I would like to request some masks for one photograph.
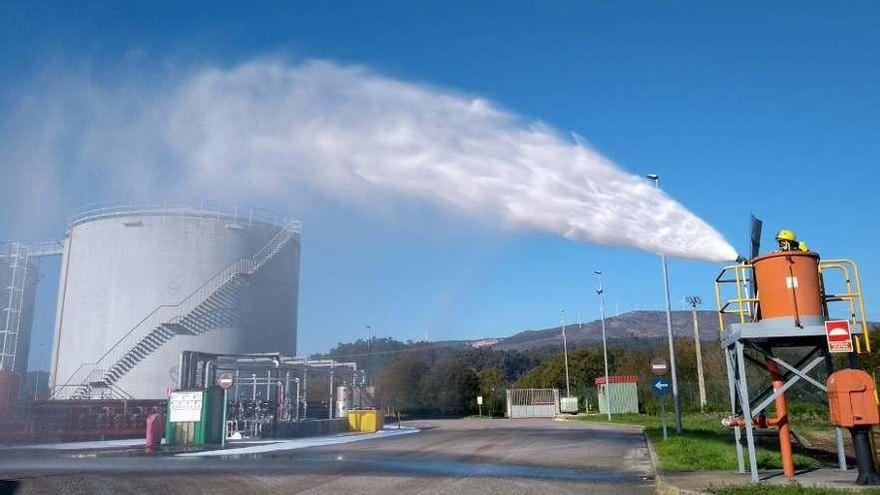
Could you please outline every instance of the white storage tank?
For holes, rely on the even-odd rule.
[[[53,398],[130,397],[141,399],[166,398],[169,389],[177,385],[180,352],[186,350],[217,353],[277,352],[295,355],[296,347],[300,233],[298,224],[266,210],[226,211],[219,207],[179,205],[175,206],[114,206],[88,210],[72,218],[66,231],[52,360],[51,381]]]

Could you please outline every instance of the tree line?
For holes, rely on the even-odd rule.
[[[503,415],[506,388],[557,388],[563,396],[566,390],[565,365],[561,345],[526,351],[495,350],[491,348],[473,348],[465,343],[402,342],[387,338],[374,338],[371,342],[363,339],[338,346],[323,356],[343,361],[353,361],[367,373],[369,384],[376,386],[388,411],[418,416],[461,416],[478,412],[476,396],[483,396],[483,414]],[[644,411],[651,412],[660,406],[650,389],[650,361],[657,357],[668,358],[667,340],[658,338],[610,342],[608,350],[609,374],[614,375],[633,375],[638,377],[639,400]],[[582,409],[596,409],[595,379],[604,375],[604,358],[601,346],[579,346],[569,349],[569,378],[572,394],[579,397]],[[720,343],[716,340],[702,341],[702,354],[709,410],[729,411],[727,375]],[[675,343],[682,409],[699,409],[695,345],[692,339],[677,339]],[[799,402],[813,414],[823,414],[824,407],[813,397],[803,395],[795,388],[789,393],[792,399]],[[766,382],[766,372],[752,366],[750,384]],[[862,356],[862,365],[872,371],[880,361],[873,355]],[[880,343],[880,335],[876,335],[873,340]]]

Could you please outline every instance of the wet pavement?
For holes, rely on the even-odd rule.
[[[6,489],[19,493],[150,493],[217,493],[311,493],[315,494],[360,493],[392,494],[405,493],[634,493],[654,493],[653,473],[644,437],[638,429],[587,424],[575,421],[531,420],[476,420],[465,419],[409,422],[418,431],[350,443],[337,443],[286,450],[260,448],[258,453],[230,453],[219,457],[182,456],[177,448],[148,454],[143,447],[129,444],[90,446],[83,448],[0,449],[0,478],[7,480]],[[246,448],[239,452],[255,452]]]

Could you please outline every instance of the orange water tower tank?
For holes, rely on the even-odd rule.
[[[820,257],[816,253],[799,251],[783,251],[760,256],[752,260],[757,287],[761,320],[767,320],[777,318],[794,318],[795,324],[802,326],[806,324],[821,324],[824,319],[824,306],[818,266]]]

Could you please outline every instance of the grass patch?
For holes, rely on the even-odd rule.
[[[880,495],[880,490],[876,489],[868,489],[859,491],[855,490],[828,488],[821,488],[805,487],[799,486],[796,482],[789,485],[756,485],[729,487],[710,487],[708,491],[716,495],[847,495],[855,493],[867,495]]]
[[[658,456],[661,469],[665,471],[686,471],[733,470],[737,469],[736,454],[732,431],[721,425],[722,415],[708,414],[687,414],[682,417],[683,429],[682,435],[676,435],[671,420],[668,425],[669,437],[664,442],[658,416],[634,414],[618,415],[613,417],[612,423],[634,424],[644,426]],[[781,469],[781,461],[778,451],[758,447],[757,460],[759,469]],[[815,469],[823,465],[815,459],[801,454],[795,454],[794,458],[796,469]],[[586,421],[608,423],[604,417],[589,417]]]

